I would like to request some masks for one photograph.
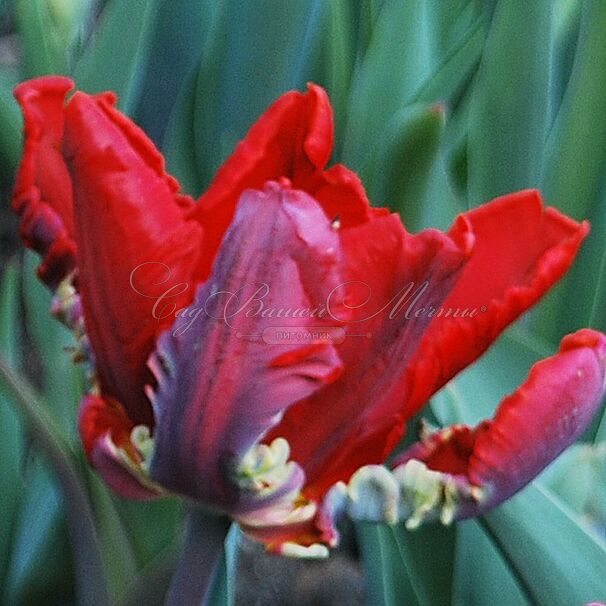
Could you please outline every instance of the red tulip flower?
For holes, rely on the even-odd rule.
[[[558,353],[534,366],[527,381],[499,405],[495,417],[474,428],[456,426],[425,436],[389,468],[381,466],[404,435],[407,423],[447,381],[479,357],[507,326],[532,306],[568,269],[589,228],[543,205],[536,190],[507,195],[459,216],[448,233],[432,229],[408,234],[397,214],[370,206],[359,178],[341,164],[326,169],[333,149],[333,118],[326,92],[312,84],[306,93],[290,92],[278,99],[256,123],[197,202],[179,192],[179,184],[165,172],[163,157],[140,129],[114,107],[114,95],[68,94],[74,84],[67,78],[45,77],[19,85],[15,92],[25,115],[25,149],[13,197],[25,243],[43,256],[39,275],[55,292],[54,311],[74,329],[91,372],[92,388],[81,405],[80,430],[87,457],[108,484],[123,496],[141,499],[176,493],[235,519],[247,533],[280,552],[322,556],[336,541],[335,519],[344,511],[354,518],[406,522],[411,527],[435,516],[446,522],[486,512],[521,489],[584,431],[602,401],[606,371],[606,336],[587,329],[565,337]]]

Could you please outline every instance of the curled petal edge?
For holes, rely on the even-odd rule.
[[[584,328],[564,338],[557,354],[534,365],[527,381],[513,394],[504,399],[498,407],[495,417],[473,428],[463,425],[455,425],[427,435],[397,458],[393,470],[380,465],[368,465],[357,470],[347,484],[340,482],[334,485],[327,494],[321,509],[325,514],[321,517],[326,532],[338,533],[335,525],[341,516],[346,515],[355,520],[393,524],[403,522],[411,531],[425,522],[439,520],[444,524],[485,514],[521,490],[585,431],[599,407],[606,389],[606,335]]]

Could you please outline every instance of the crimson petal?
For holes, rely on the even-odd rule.
[[[158,379],[158,390],[152,397],[157,420],[155,452],[151,468],[151,479],[168,488],[237,515],[266,507],[269,501],[282,498],[299,489],[304,479],[298,466],[279,468],[276,487],[260,485],[261,496],[248,485],[255,482],[253,474],[240,473],[241,465],[260,437],[279,420],[289,406],[339,377],[341,362],[330,340],[320,341],[312,335],[326,327],[338,329],[331,318],[279,316],[262,311],[315,308],[339,282],[339,239],[317,202],[302,192],[283,189],[272,183],[263,192],[247,191],[241,196],[238,209],[215,262],[210,280],[202,286],[187,314],[182,314],[173,328],[160,337],[157,352],[150,363]],[[254,451],[248,461],[255,467]]]
[[[460,502],[456,517],[460,519],[486,512],[509,498],[524,487],[566,448],[572,444],[587,428],[600,405],[606,390],[606,336],[593,330],[583,329],[564,338],[557,354],[534,365],[525,383],[516,391],[501,402],[493,419],[484,422],[474,429],[464,426],[457,426],[439,431],[412,447],[395,462],[396,467],[414,459],[426,464],[429,470],[440,472],[481,490],[479,499]]]
[[[354,308],[354,316],[348,325],[348,336],[339,349],[345,364],[345,373],[336,385],[327,387],[313,397],[294,406],[266,439],[282,436],[291,444],[294,459],[303,465],[308,479],[305,495],[318,499],[335,481],[346,480],[361,465],[381,462],[385,459],[386,438],[397,421],[406,398],[408,377],[405,370],[430,320],[427,314],[409,315],[409,308],[418,293],[437,307],[449,293],[473,246],[473,238],[463,218],[449,236],[433,229],[415,235],[407,234],[397,215],[382,215],[363,225],[341,230],[341,242],[345,251],[348,283],[344,292],[346,304]]]
[[[26,245],[42,255],[43,262],[39,269],[39,277],[53,289],[75,268],[75,249],[72,210],[72,194],[71,181],[62,154],[64,119],[64,106],[66,95],[73,87],[73,82],[67,78],[50,76],[40,78],[23,83],[15,88],[15,96],[22,108],[24,119],[24,149],[23,158],[17,174],[13,197],[13,207],[21,219],[21,235]]]
[[[204,226],[206,236],[205,245],[205,276],[209,272],[214,256],[234,214],[238,199],[245,189],[260,189],[267,181],[285,179],[291,182],[293,187],[305,191],[318,200],[330,218],[340,217],[345,224],[363,221],[369,216],[370,208],[363,188],[357,176],[343,166],[336,166],[327,171],[323,171],[331,155],[333,143],[333,121],[332,110],[326,92],[319,86],[310,83],[308,93],[288,92],[274,102],[256,122],[228,160],[223,165],[208,189],[201,197],[191,215]]]
[[[152,426],[152,410],[142,388],[149,379],[146,361],[158,333],[174,321],[174,315],[167,312],[186,306],[192,300],[202,236],[200,226],[184,217],[192,201],[178,194],[178,183],[165,173],[163,158],[142,131],[116,110],[108,97],[97,98],[77,92],[66,107],[65,152],[74,187],[75,236],[78,250],[79,281],[87,333],[90,339],[103,392],[119,400],[133,421]],[[160,295],[169,291],[171,295],[159,309],[156,304]]]
[[[105,398],[94,395],[86,395],[81,404],[79,418],[79,431],[87,458],[110,487],[124,498],[136,500],[147,500],[157,497],[161,494],[161,490],[150,483],[144,468],[144,455],[133,439],[136,434],[135,426],[119,403],[111,398]]]
[[[472,256],[454,289],[444,303],[443,310],[452,314],[435,318],[430,325],[410,366],[410,373],[414,383],[411,395],[402,413],[405,418],[412,416],[426,403],[430,396],[483,353],[505,328],[539,300],[570,267],[583,240],[588,232],[588,224],[575,222],[552,208],[544,208],[538,191],[529,190],[501,197],[464,215],[471,225],[476,241]],[[396,441],[402,434],[401,428],[396,428],[392,441]]]

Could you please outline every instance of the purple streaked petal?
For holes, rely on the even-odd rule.
[[[290,492],[304,482],[299,469],[283,460],[258,471],[256,480],[269,482],[264,493],[247,485],[247,472],[241,462],[267,430],[277,424],[288,407],[340,376],[341,362],[333,344],[306,337],[322,327],[337,324],[332,318],[279,316],[268,309],[315,309],[340,282],[340,250],[338,237],[318,203],[307,194],[271,184],[262,191],[246,191],[240,199],[236,216],[223,242],[209,280],[199,290],[193,304],[159,340],[157,351],[150,360],[150,367],[158,379],[158,389],[151,396],[156,416],[155,449],[150,476],[164,487],[233,513],[245,513],[266,505],[269,495],[282,500],[286,483]],[[298,337],[270,343],[262,340],[263,331],[272,326],[288,327]]]

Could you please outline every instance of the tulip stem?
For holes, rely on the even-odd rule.
[[[212,596],[214,583],[224,551],[224,544],[230,525],[229,519],[223,516],[212,515],[195,508],[190,514],[184,546],[171,582],[165,606],[207,606]]]
[[[12,369],[4,357],[0,353],[0,385],[4,385],[11,397],[6,399],[10,402],[15,401],[17,410],[23,417],[28,431],[37,447],[47,459],[63,493],[70,538],[74,554],[75,575],[77,584],[77,605],[82,606],[107,606],[109,600],[103,563],[94,523],[94,518],[87,494],[78,475],[69,445],[31,386],[17,373]]]

